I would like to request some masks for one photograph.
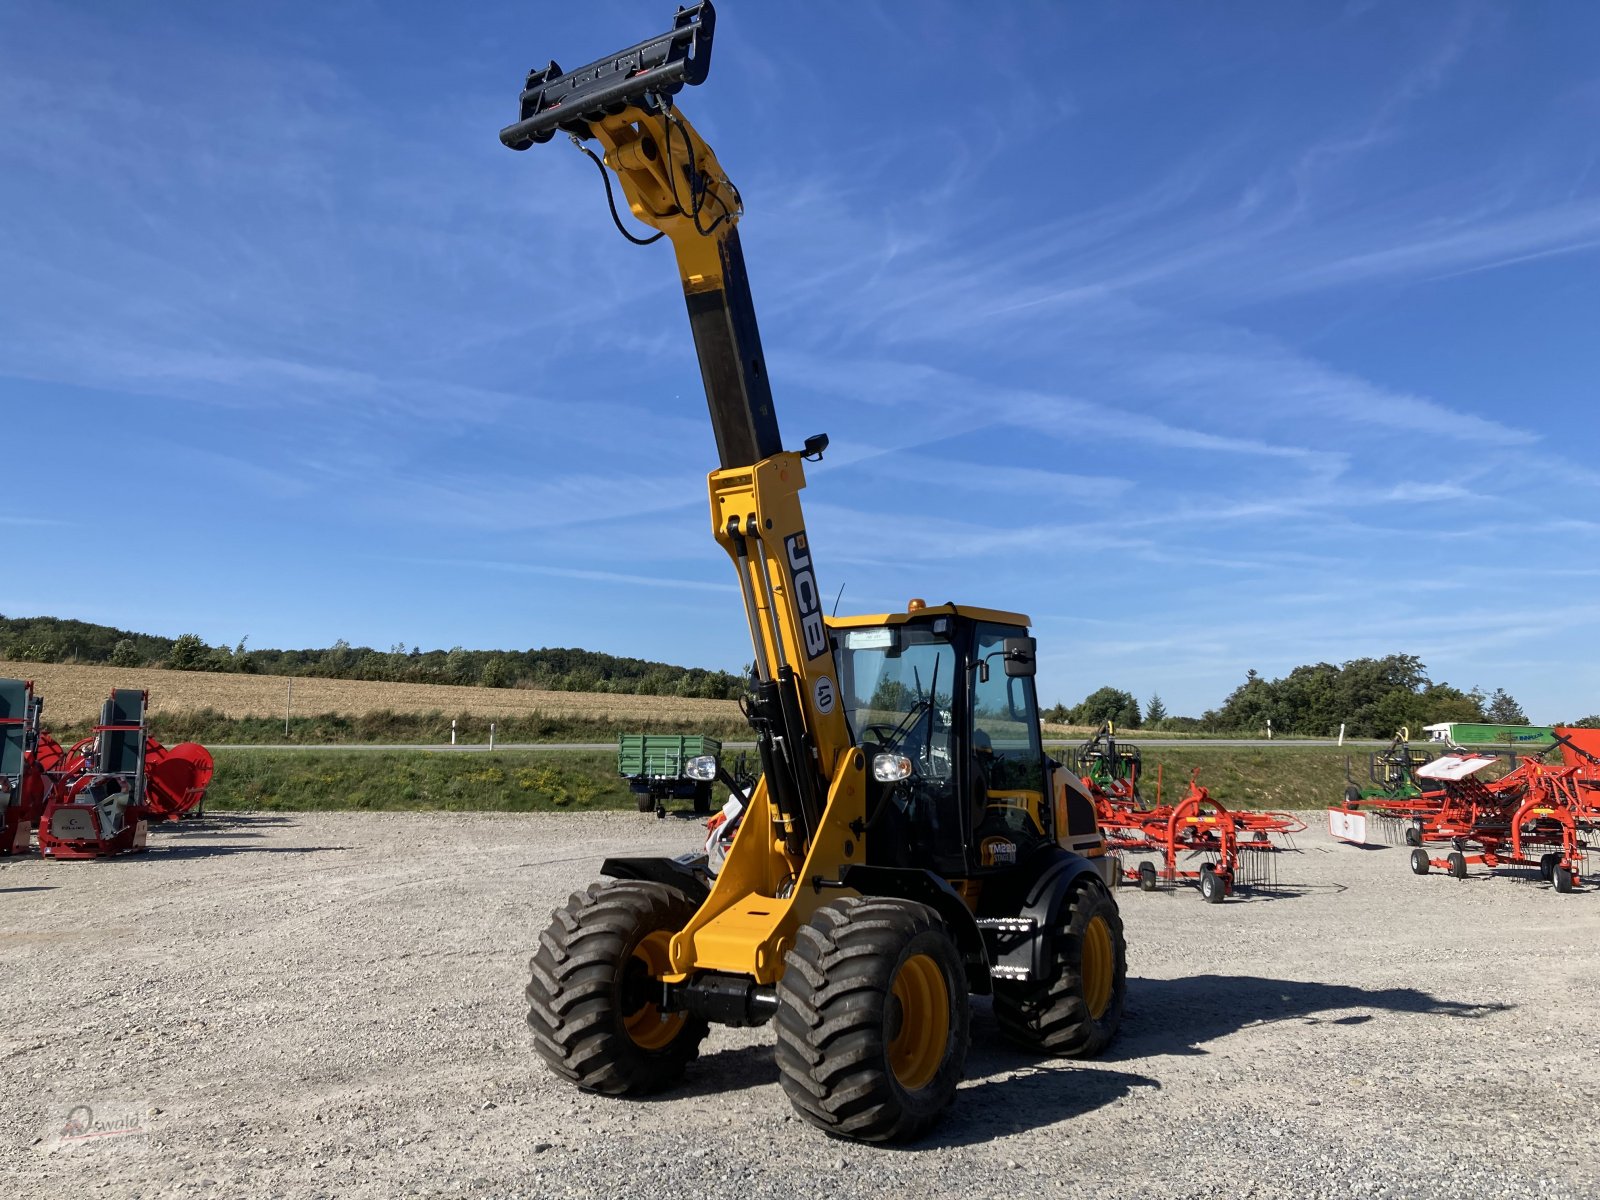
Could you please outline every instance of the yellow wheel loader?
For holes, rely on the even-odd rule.
[[[1040,1053],[1090,1057],[1113,1039],[1124,1007],[1125,945],[1105,845],[1081,782],[1043,754],[1034,682],[1035,646],[1025,616],[1001,610],[912,600],[903,613],[827,618],[801,507],[805,461],[820,459],[828,438],[811,437],[800,452],[783,450],[739,240],[740,195],[674,100],[684,86],[702,83],[709,68],[716,13],[705,1],[680,10],[670,31],[569,73],[552,64],[531,73],[502,143],[520,151],[564,133],[599,164],[617,228],[613,175],[634,217],[668,239],[675,251],[721,463],[708,477],[712,533],[735,567],[755,655],[747,713],[759,751],[760,780],[745,792],[723,773],[741,808],[731,845],[712,857],[606,859],[601,881],[572,896],[539,938],[526,991],[535,1048],[553,1070],[585,1090],[621,1096],[656,1092],[678,1081],[712,1023],[775,1026],[780,1082],[799,1115],[833,1135],[872,1142],[912,1138],[930,1126],[955,1097],[969,1043],[969,994],[988,994],[1003,1033]]]

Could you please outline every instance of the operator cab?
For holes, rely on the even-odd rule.
[[[966,878],[1012,867],[1033,850],[1054,840],[1047,768],[1042,746],[1034,681],[1035,651],[1025,615],[949,604],[930,607],[913,600],[906,613],[830,619],[830,627],[845,716],[854,742],[869,755],[868,856],[873,865],[927,868],[947,878]]]

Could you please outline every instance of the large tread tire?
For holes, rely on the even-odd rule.
[[[525,992],[529,1004],[528,1021],[537,1051],[555,1073],[590,1091],[611,1095],[642,1095],[674,1085],[697,1054],[709,1027],[704,1018],[678,1013],[661,1019],[647,999],[650,972],[642,955],[661,954],[667,937],[687,924],[698,908],[685,894],[657,882],[605,881],[592,884],[555,911],[530,961],[530,979]],[[630,1019],[644,1041],[642,1045],[629,1030]]]
[[[970,1038],[968,984],[960,953],[941,919],[929,907],[905,900],[844,898],[820,908],[798,933],[778,987],[776,1059],[783,1089],[801,1118],[835,1136],[866,1143],[913,1139],[936,1122],[953,1099],[963,1073]],[[903,1083],[891,1054],[909,1036],[901,982],[919,972],[932,1001],[917,1018],[927,1035],[927,1053],[921,1071],[898,1067],[909,1079]],[[942,1005],[945,1018],[943,1030],[937,1016]]]
[[[1126,946],[1122,922],[1115,900],[1097,880],[1085,880],[1068,899],[1063,928],[1056,933],[1054,970],[1048,978],[1033,980],[994,980],[993,1007],[997,1023],[1008,1038],[1030,1049],[1056,1056],[1090,1058],[1102,1053],[1115,1036],[1122,1017],[1126,991]],[[1098,921],[1092,941],[1108,936],[1110,942],[1111,976],[1109,994],[1094,1012],[1086,992],[1084,964],[1086,938]]]

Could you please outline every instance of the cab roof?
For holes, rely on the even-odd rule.
[[[939,605],[926,605],[915,610],[884,614],[826,617],[827,625],[832,628],[856,628],[900,625],[934,616],[949,615],[980,621],[1028,628],[1032,624],[1028,616],[1018,613],[981,607],[947,603]]]

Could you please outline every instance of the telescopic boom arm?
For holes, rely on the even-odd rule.
[[[500,132],[503,144],[518,151],[566,132],[581,149],[591,139],[604,148],[603,164],[619,181],[634,217],[667,237],[674,247],[722,468],[709,476],[713,532],[735,563],[755,650],[756,686],[750,714],[763,764],[764,793],[778,837],[785,877],[744,882],[770,897],[796,880],[812,859],[850,857],[860,845],[842,836],[820,856],[814,852],[823,812],[850,773],[849,793],[859,793],[864,761],[850,742],[798,493],[805,483],[801,458],[820,458],[828,439],[809,438],[803,454],[783,450],[736,224],[742,211],[739,195],[703,139],[676,110],[672,98],[684,86],[702,83],[709,69],[715,13],[709,0],[678,10],[672,30],[565,74],[555,63],[530,73],[520,99],[520,118]]]
[[[617,174],[634,216],[668,236],[676,252],[722,467],[747,466],[781,452],[782,448],[736,225],[741,211],[738,195],[709,148],[689,123],[674,110],[671,97],[687,85],[702,83],[709,70],[715,15],[710,0],[679,10],[673,30],[564,75],[556,63],[530,73],[520,99],[522,119],[500,131],[507,147],[522,151],[563,131],[579,142],[594,139],[603,145],[605,165]]]

